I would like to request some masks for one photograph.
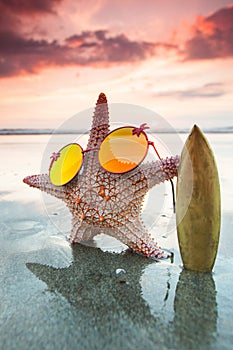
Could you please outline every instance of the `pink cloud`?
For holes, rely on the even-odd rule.
[[[221,82],[214,82],[212,83],[204,84],[204,85],[193,88],[186,88],[183,90],[169,90],[161,92],[156,93],[152,93],[154,97],[175,97],[180,99],[187,98],[214,98],[222,96],[226,93]]]
[[[35,73],[44,68],[54,66],[67,66],[71,65],[82,66],[99,66],[104,67],[112,64],[121,63],[131,63],[146,59],[146,57],[153,55],[157,46],[152,43],[140,41],[133,41],[129,39],[123,34],[113,36],[109,35],[107,31],[100,30],[98,31],[87,31],[77,35],[74,35],[66,39],[64,44],[60,44],[56,41],[49,42],[45,40],[28,39],[19,34],[10,31],[0,32],[1,51],[0,70],[0,76],[3,77],[25,74]]]
[[[96,31],[90,31],[82,32],[81,34],[72,36],[66,39],[66,44],[72,47],[79,49],[79,54],[86,57],[86,63],[90,62],[95,63],[102,62],[103,64],[121,62],[132,62],[142,60],[149,56],[154,54],[155,45],[153,43],[142,41],[134,41],[129,39],[125,34],[111,35],[105,30],[98,30]]]
[[[32,25],[35,23],[35,16],[37,20],[41,16],[50,15],[55,15],[56,13],[55,8],[64,0],[33,0],[35,1],[27,0],[0,0],[0,31],[6,31],[8,30],[16,32],[21,32],[25,30],[25,19],[31,21]]]
[[[14,0],[0,0],[0,6],[2,21],[0,27],[0,78],[20,75],[25,74],[34,74],[45,68],[50,67],[76,66],[105,67],[121,64],[133,64],[145,60],[149,57],[155,57],[165,55],[171,50],[176,53],[177,59],[184,58],[187,60],[200,59],[210,59],[218,57],[227,57],[233,55],[233,44],[232,40],[233,28],[233,7],[228,7],[221,9],[206,17],[198,17],[195,23],[192,27],[192,32],[190,38],[182,43],[182,50],[174,43],[169,40],[165,41],[153,41],[137,39],[132,40],[129,36],[124,33],[112,33],[108,30],[88,30],[68,36],[64,41],[42,39],[44,40],[35,39],[32,34],[27,36],[18,28],[23,25],[23,20],[17,15],[21,13],[29,18],[33,14],[55,13],[55,9],[62,0],[37,0],[33,2],[26,0],[21,1],[21,8],[18,1]],[[6,18],[6,14],[12,15]]]
[[[28,0],[0,0],[0,7],[3,12],[8,11],[15,13],[23,13],[27,14],[40,13],[44,13],[48,12],[49,13],[54,12],[54,8],[60,3],[64,0],[32,0],[34,1]]]
[[[196,22],[192,29],[193,33],[191,38],[186,42],[185,47],[185,53],[186,59],[208,59],[220,57],[228,57],[233,55],[233,7],[227,7],[216,12],[209,16],[205,17],[198,17]]]

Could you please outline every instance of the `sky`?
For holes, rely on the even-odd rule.
[[[191,128],[195,122],[202,128],[223,127],[233,126],[233,2],[222,0],[197,0],[193,1],[177,0],[30,0],[0,0],[0,128],[56,128],[68,118],[81,111],[94,106],[100,92],[104,92],[107,96],[109,103],[119,103],[136,104],[150,109],[161,115],[175,128]]]

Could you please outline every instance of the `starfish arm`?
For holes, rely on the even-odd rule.
[[[62,185],[61,187],[55,186],[51,183],[48,175],[46,174],[41,174],[37,175],[34,175],[28,176],[22,180],[22,181],[31,187],[37,188],[43,191],[60,199],[64,200],[65,198],[65,193],[64,188]]]
[[[109,117],[107,100],[105,94],[101,93],[97,101],[92,122],[92,126],[91,128],[87,146],[86,150],[93,150],[90,152],[86,152],[83,163],[83,169],[86,174],[95,172],[99,166],[98,159],[98,150],[102,142],[106,136],[109,132]]]
[[[88,142],[87,147],[87,149],[94,148],[98,148],[105,137],[109,132],[109,119],[108,106],[106,97],[104,93],[101,93],[98,98],[96,105],[92,122],[92,127],[90,133]]]
[[[119,226],[113,229],[114,230],[109,230],[108,234],[116,238],[129,247],[133,252],[138,253],[144,255],[149,258],[149,257],[154,258],[167,258],[168,256],[163,250],[159,248],[157,244],[154,240],[149,234],[146,229],[140,221],[137,219],[134,221],[130,221],[124,226]]]
[[[180,162],[180,156],[176,155],[177,156],[163,159],[156,161],[149,162],[140,166],[140,167],[143,171],[144,172],[148,182],[148,187],[149,189],[158,184],[167,180],[169,180],[177,176],[178,169]]]
[[[81,242],[88,241],[94,237],[98,232],[97,231],[93,226],[88,224],[81,219],[74,217],[72,219],[72,229],[69,236],[68,235],[68,239],[72,244]]]

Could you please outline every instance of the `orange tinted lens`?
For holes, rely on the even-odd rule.
[[[115,130],[108,135],[104,140],[101,145],[99,152],[99,161],[102,167],[106,170],[113,173],[123,173],[131,170],[138,166],[147,154],[148,144],[147,137],[143,132],[138,136],[133,134],[134,127],[124,127]]]
[[[54,185],[59,186],[63,185],[67,183],[73,179],[80,169],[82,165],[83,155],[81,146],[77,144],[70,144],[62,148],[58,153],[60,154],[58,158],[52,161],[50,172],[50,180]]]

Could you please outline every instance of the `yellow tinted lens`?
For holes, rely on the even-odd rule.
[[[52,161],[50,171],[50,180],[54,185],[59,186],[63,185],[67,183],[73,179],[80,169],[82,165],[83,155],[81,146],[77,144],[70,144],[62,148],[58,153],[60,154],[57,159]]]
[[[131,170],[138,166],[147,154],[148,144],[147,138],[145,133],[141,132],[139,136],[133,134],[134,127],[124,127],[115,130],[108,135],[104,140],[101,145],[99,152],[99,161],[102,167],[106,170],[113,173],[123,173]]]

